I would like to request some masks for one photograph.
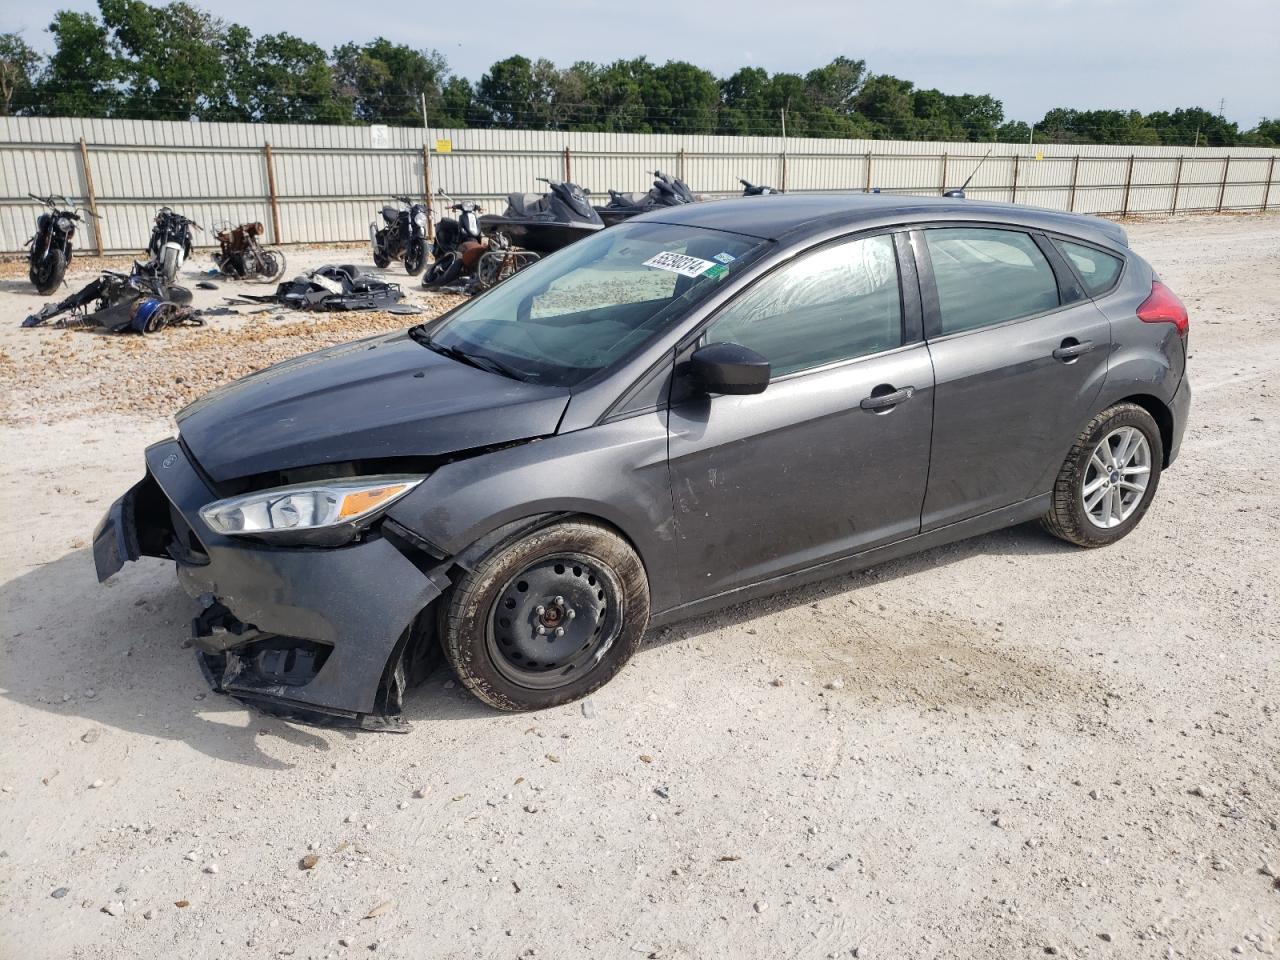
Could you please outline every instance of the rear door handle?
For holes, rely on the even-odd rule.
[[[1091,340],[1077,342],[1072,338],[1065,339],[1061,346],[1053,350],[1052,357],[1061,361],[1068,362],[1092,350],[1093,344]]]
[[[914,386],[909,386],[887,393],[877,394],[864,398],[860,403],[861,409],[875,411],[890,408],[911,398],[914,394]]]

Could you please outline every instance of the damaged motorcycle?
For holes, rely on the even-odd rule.
[[[201,226],[182,214],[177,213],[167,206],[162,206],[156,214],[146,253],[160,265],[159,273],[167,284],[173,283],[182,264],[192,253],[192,228],[203,231]]]
[[[449,210],[457,213],[457,217],[442,217],[436,225],[432,249],[433,263],[423,274],[423,287],[433,289],[447,286],[465,275],[474,273],[476,265],[487,248],[478,217],[484,209],[472,201],[453,202],[451,197],[440,190],[440,196],[450,203]]]
[[[394,198],[400,206],[384,205],[381,211],[383,225],[380,230],[376,222],[370,223],[370,235],[374,264],[383,270],[394,260],[401,259],[407,273],[412,276],[419,274],[425,266],[427,253],[427,212],[425,204],[415,202],[405,195]]]
[[[92,212],[73,205],[64,197],[57,195],[45,197],[27,194],[49,209],[40,214],[36,222],[36,232],[27,243],[29,247],[29,279],[41,295],[48,295],[58,288],[72,257],[76,224],[83,221],[82,214],[97,217]]]
[[[184,324],[203,325],[203,320],[190,309],[192,294],[187,288],[166,283],[156,261],[136,262],[129,274],[108,270],[81,289],[58,303],[48,304],[40,311],[24,319],[22,327],[37,327],[62,314],[71,314],[57,321],[58,327],[95,327],[113,333],[134,332],[146,334],[154,333],[166,327]]]
[[[388,309],[402,299],[403,293],[399,285],[387,282],[376,276],[364,273],[354,264],[322,266],[279,285],[275,294],[267,296],[241,296],[240,300],[262,303],[278,303],[293,309],[319,311],[348,311]]]
[[[264,228],[261,222],[251,222],[233,226],[229,220],[214,224],[214,235],[220,248],[211,255],[220,273],[229,278],[257,280],[261,282],[276,282],[286,270],[285,256],[279,249],[263,247],[258,238],[264,236]]]
[[[739,178],[739,182],[743,185],[743,190],[742,197],[780,194],[782,191],[770,186],[753,184],[745,179]]]

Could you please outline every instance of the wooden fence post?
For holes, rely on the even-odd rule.
[[[572,182],[571,157],[570,149],[567,144],[563,150],[563,156],[564,178],[565,182]]]
[[[1019,155],[1015,153],[1013,157],[1013,162],[1011,197],[1010,204],[1016,203],[1019,167]]]
[[[1069,212],[1074,212],[1075,199],[1076,195],[1078,179],[1078,172],[1080,160],[1080,155],[1077,153],[1073,160],[1072,170],[1069,194]]]
[[[105,249],[102,235],[103,223],[98,217],[95,187],[92,174],[86,140],[82,136],[79,140],[79,145],[86,186],[89,209],[94,217],[93,229],[95,241],[95,252],[101,255]]]
[[[432,191],[429,160],[429,154],[430,148],[428,143],[424,143],[422,149],[423,171],[423,177],[427,216],[427,240],[431,243],[434,239],[434,221]]]
[[[677,154],[678,179],[685,180],[685,151],[683,147],[680,147]]]
[[[267,142],[264,147],[268,178],[268,183],[270,194],[269,198],[271,207],[274,236],[273,242],[277,244],[282,243],[281,229],[274,166],[274,159],[271,144]]]
[[[1134,155],[1130,155],[1127,166],[1126,181],[1124,187],[1122,218],[1128,216],[1134,161]]]
[[[1184,160],[1184,155],[1179,155],[1175,179],[1173,199],[1172,207],[1170,213],[1171,216],[1176,215],[1182,177]]]
[[[1222,210],[1228,178],[1228,174],[1231,158],[1229,154],[1225,159],[1223,169],[1219,193],[1215,212],[1220,213]]]
[[[1264,186],[1264,193],[1262,206],[1261,208],[1262,212],[1266,212],[1268,208],[1270,191],[1275,168],[1275,162],[1276,158],[1274,154],[1270,160],[1266,182]]]
[[[871,193],[872,181],[872,151],[866,152],[866,175],[864,192]]]
[[[940,194],[945,195],[947,188],[947,179],[948,155],[945,151],[941,156],[940,190]]]

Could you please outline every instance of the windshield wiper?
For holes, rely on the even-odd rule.
[[[523,382],[524,378],[519,371],[512,367],[488,356],[470,354],[456,347],[440,344],[432,338],[420,327],[412,327],[408,332],[411,338],[422,345],[442,355],[482,370]]]

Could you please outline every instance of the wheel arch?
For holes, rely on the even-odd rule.
[[[1172,448],[1174,436],[1174,419],[1172,410],[1165,402],[1155,395],[1140,393],[1117,399],[1108,404],[1106,409],[1120,404],[1129,403],[1139,406],[1151,415],[1159,428],[1162,445],[1162,469],[1170,465],[1170,452]]]

